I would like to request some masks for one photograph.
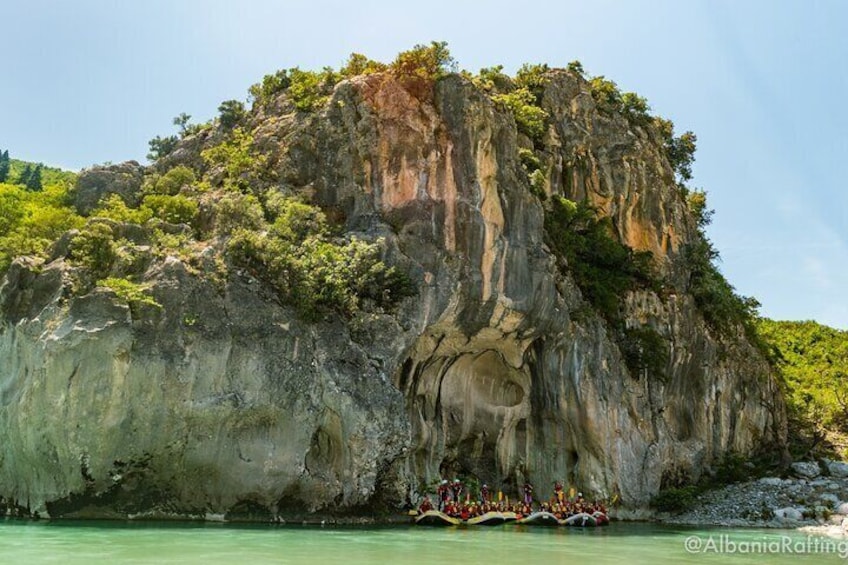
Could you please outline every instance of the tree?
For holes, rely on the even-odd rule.
[[[340,69],[339,74],[344,78],[350,78],[355,76],[384,71],[387,67],[385,64],[372,60],[360,53],[352,53],[344,66]]]
[[[32,171],[25,183],[28,190],[35,191],[41,191],[43,187],[42,184],[42,165],[38,164]]]
[[[7,182],[10,169],[10,159],[8,150],[4,150],[6,151],[0,152],[0,183]]]
[[[176,116],[173,120],[173,124],[179,127],[181,135],[184,137],[188,132],[190,124],[191,116],[184,112],[183,112]]]
[[[582,64],[579,60],[575,60],[570,62],[567,66],[567,70],[573,73],[580,75],[581,77],[585,76],[585,71]]]
[[[433,42],[428,46],[417,44],[410,50],[400,53],[391,65],[391,69],[396,76],[407,78],[412,77],[430,81],[437,79],[456,69],[456,63],[451,55],[446,42]]]
[[[692,132],[688,131],[680,136],[672,139],[668,142],[666,147],[668,158],[673,168],[683,182],[691,180],[692,176],[692,165],[695,159],[694,156],[696,149],[697,136]]]
[[[179,141],[180,140],[174,135],[165,137],[157,136],[149,141],[149,147],[150,151],[147,155],[148,160],[155,161],[170,154],[176,147]]]
[[[245,111],[244,104],[237,100],[226,100],[219,105],[218,109],[220,117],[219,120],[221,127],[226,130],[230,130],[237,126],[245,117]]]
[[[21,173],[17,180],[17,184],[22,185],[28,185],[29,179],[32,174],[32,166],[29,164],[27,164]]]

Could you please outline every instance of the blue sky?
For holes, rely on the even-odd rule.
[[[249,85],[277,68],[337,66],[354,50],[385,61],[416,43],[445,39],[462,67],[472,69],[503,63],[510,72],[525,62],[547,62],[556,67],[578,58],[590,74],[602,74],[648,98],[655,112],[673,120],[679,131],[694,130],[699,140],[694,185],[706,189],[716,214],[708,233],[724,257],[721,268],[741,293],[759,298],[765,315],[780,319],[812,319],[848,330],[848,193],[843,186],[848,175],[848,41],[845,37],[848,1],[647,1],[473,2],[432,0],[410,3],[359,0],[355,2],[243,0],[148,0],[141,2],[94,0],[4,0],[0,6],[3,25],[2,59],[6,66],[0,94],[0,147],[9,148],[13,156],[76,169],[104,161],[143,160],[149,138],[172,131],[171,118],[184,111],[201,121],[212,117],[222,99],[244,98]]]

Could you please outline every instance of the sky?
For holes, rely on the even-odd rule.
[[[221,100],[246,97],[247,87],[278,68],[338,66],[354,51],[385,61],[415,44],[444,39],[462,68],[473,70],[502,63],[511,72],[525,62],[544,62],[557,67],[579,58],[589,75],[603,75],[647,98],[655,113],[674,120],[678,131],[693,130],[699,138],[692,185],[706,190],[715,215],[707,233],[723,256],[720,268],[741,294],[758,298],[764,315],[777,319],[810,319],[848,330],[848,193],[843,186],[848,175],[848,36],[848,1],[799,1],[654,1],[564,0],[548,2],[433,0],[411,3],[395,1],[149,0],[142,2],[95,0],[1,0],[3,81],[0,85],[0,145],[15,157],[75,169],[109,161],[144,160],[149,138],[173,132],[172,118],[183,111],[200,121],[213,117]]]

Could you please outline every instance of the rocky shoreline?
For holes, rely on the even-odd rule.
[[[837,536],[848,536],[848,463],[824,460],[820,462],[796,462],[791,465],[789,475],[785,478],[775,476],[755,479],[704,492],[697,496],[696,505],[679,514],[661,513],[656,516],[657,520],[664,523],[687,525],[710,525],[736,527],[784,528],[797,528],[807,532]]]

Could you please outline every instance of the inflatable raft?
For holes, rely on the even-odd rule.
[[[468,519],[465,523],[469,525],[483,525],[490,526],[505,524],[506,519],[502,513],[498,512],[487,512],[487,513],[474,517]]]
[[[460,519],[451,517],[443,513],[436,510],[430,510],[416,517],[415,523],[418,525],[435,526],[455,526],[463,523]]]
[[[591,527],[607,525],[609,524],[609,519],[607,515],[601,512],[593,512],[593,514],[583,513],[576,514],[568,518],[561,521],[561,525],[579,527]]]
[[[555,515],[548,512],[541,511],[533,513],[517,521],[517,523],[523,525],[546,526],[557,526],[561,525],[560,522]]]
[[[482,515],[463,520],[449,516],[436,510],[430,510],[417,516],[415,520],[416,525],[435,526],[457,526],[461,525],[476,526],[495,526],[510,522],[523,525],[555,527],[559,526],[580,527],[595,527],[609,524],[609,519],[607,515],[601,512],[576,514],[560,521],[554,514],[543,511],[533,513],[518,520],[514,512],[488,512]]]

